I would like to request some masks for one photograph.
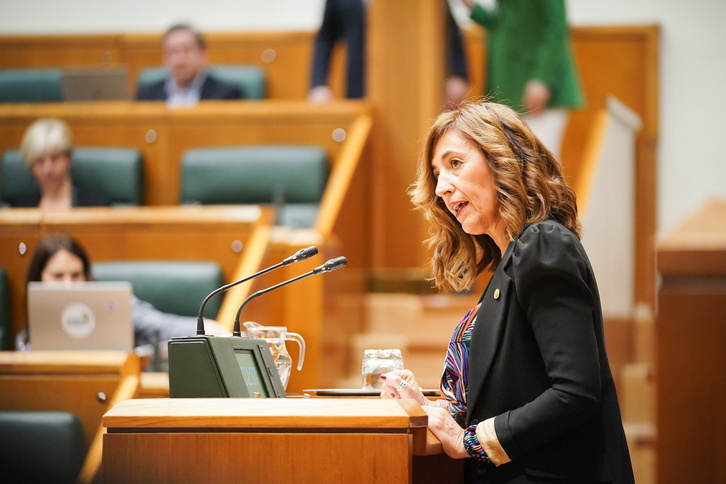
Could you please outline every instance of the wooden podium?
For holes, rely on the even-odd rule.
[[[104,435],[103,484],[138,482],[173,483],[213,482],[294,483],[383,483],[462,482],[462,463],[442,455],[441,444],[427,429],[427,414],[412,400],[389,400],[354,398],[224,399],[144,399],[123,401],[105,414],[103,422],[108,432]]]
[[[657,482],[664,484],[690,482],[726,482],[726,467],[723,457],[726,452],[726,415],[723,410],[726,397],[726,355],[723,350],[726,339],[726,199],[715,199],[710,201],[695,214],[670,233],[660,244],[657,251],[657,267],[662,280],[658,294],[658,313],[656,325],[657,395],[657,432],[656,473]],[[687,466],[683,460],[686,455]]]

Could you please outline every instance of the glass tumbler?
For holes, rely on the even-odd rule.
[[[364,390],[374,390],[381,389],[382,385],[381,375],[386,372],[403,369],[403,361],[400,349],[365,349],[362,363],[362,381]]]

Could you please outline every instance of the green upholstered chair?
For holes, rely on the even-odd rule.
[[[39,188],[31,172],[22,160],[19,150],[15,149],[11,149],[4,152],[0,164],[0,205],[6,206],[11,205],[13,201],[25,197],[39,193]]]
[[[223,272],[217,263],[205,261],[106,261],[92,263],[92,272],[94,279],[101,281],[130,281],[136,297],[153,305],[160,311],[185,316],[197,316],[200,304],[207,295],[223,284]],[[221,298],[215,297],[210,300],[205,309],[205,317],[214,317],[219,309]]]
[[[78,417],[70,413],[58,411],[6,411],[0,411],[0,482],[15,483],[75,483],[85,458],[82,424]]]
[[[264,70],[258,66],[246,65],[222,64],[210,65],[209,70],[212,75],[218,79],[240,87],[244,93],[244,99],[263,99],[267,96],[266,89],[266,78]],[[137,83],[139,86],[153,83],[166,78],[167,74],[167,68],[158,66],[142,69],[137,79]]]
[[[62,79],[62,69],[0,69],[0,103],[25,103],[58,102],[63,101]]]
[[[71,177],[77,186],[103,194],[110,200],[112,205],[142,205],[144,195],[143,170],[143,156],[138,148],[90,147],[76,147],[72,154]],[[10,205],[13,201],[33,193],[37,193],[39,189],[30,171],[22,161],[19,150],[12,149],[4,152],[0,169],[0,205]]]
[[[144,196],[144,175],[143,156],[138,148],[83,147],[79,147],[74,150],[72,157],[72,178],[78,186],[91,188],[106,195],[113,205],[142,205]]]
[[[0,351],[7,351],[12,350],[11,335],[10,305],[9,288],[9,284],[6,271],[4,267],[0,266]]]
[[[181,204],[275,204],[279,210],[279,224],[296,228],[308,228],[313,226],[317,215],[318,206],[325,189],[329,170],[327,153],[322,147],[306,145],[254,145],[190,149],[183,154],[181,164]]]

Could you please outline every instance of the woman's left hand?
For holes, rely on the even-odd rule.
[[[381,394],[381,398],[386,399],[399,399],[403,398],[410,399],[414,399],[420,406],[431,405],[435,404],[425,397],[420,387],[417,383],[414,374],[409,370],[405,369],[403,370],[391,371],[380,376],[383,381]]]
[[[432,406],[421,407],[428,413],[428,427],[441,442],[445,453],[450,457],[458,459],[470,457],[464,446],[464,429],[461,428],[451,415],[448,409]]]

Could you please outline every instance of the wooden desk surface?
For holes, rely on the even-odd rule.
[[[402,400],[314,398],[244,399],[226,398],[204,399],[140,399],[124,401],[105,414],[103,424],[110,430],[116,428],[186,428],[191,429],[200,427],[213,428],[251,428],[268,429],[272,428],[359,429],[369,428],[408,429],[426,426],[427,414],[417,405]]]
[[[122,351],[44,351],[12,352],[0,351],[0,374],[27,375],[46,373],[60,374],[65,373],[70,374],[75,373],[87,375],[92,374],[102,374],[117,373],[128,364],[135,360],[129,358],[129,354]]]
[[[715,199],[710,201],[699,211],[680,225],[661,242],[657,250],[658,271],[663,275],[726,275],[726,199]]]
[[[119,223],[123,224],[134,223],[141,225],[150,223],[164,225],[186,223],[207,223],[211,224],[224,223],[239,223],[243,224],[255,222],[263,216],[266,209],[259,206],[233,205],[175,205],[171,206],[143,206],[97,207],[83,207],[65,211],[45,211],[35,208],[17,208],[0,210],[0,224],[5,225],[52,224],[81,223]]]

